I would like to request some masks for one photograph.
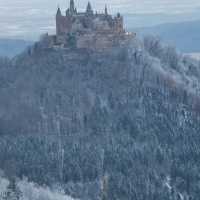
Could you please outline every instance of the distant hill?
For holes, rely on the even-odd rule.
[[[160,36],[163,41],[177,47],[177,49],[184,53],[187,53],[200,52],[200,21],[190,21],[186,22],[176,23],[171,23],[159,25],[151,27],[138,29],[135,31],[140,35],[144,35],[151,34]]]
[[[9,39],[0,39],[0,56],[3,56],[12,57],[20,53],[28,46],[34,43],[30,41],[21,40]]]

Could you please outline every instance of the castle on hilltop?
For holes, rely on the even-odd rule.
[[[135,37],[135,34],[126,32],[124,28],[123,18],[119,13],[114,17],[108,13],[106,5],[104,13],[100,13],[94,12],[89,1],[85,12],[78,12],[75,6],[74,0],[70,0],[70,7],[66,11],[64,15],[63,15],[59,6],[56,15],[56,35],[48,36],[48,42],[49,46],[57,46],[65,48],[74,47],[80,49],[85,49],[102,50],[116,46],[123,45],[129,42],[133,38]]]

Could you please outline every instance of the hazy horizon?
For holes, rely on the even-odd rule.
[[[12,38],[33,39],[37,39],[40,34],[47,32],[51,33],[55,32],[55,23],[54,19],[57,6],[59,5],[64,13],[69,4],[69,0],[59,0],[55,1],[43,0],[29,0],[31,1],[23,0],[0,0],[0,25],[1,27],[0,38]],[[104,8],[105,4],[107,4],[109,12],[113,14],[120,12],[125,15],[130,14],[134,15],[135,14],[139,16],[127,17],[126,15],[125,21],[129,23],[133,27],[140,27],[150,25],[148,26],[169,22],[174,22],[179,21],[200,19],[200,0],[190,0],[192,1],[184,0],[122,0],[124,1],[118,0],[91,0],[92,5],[94,9],[102,12]],[[84,10],[88,0],[75,0],[76,5],[79,10]],[[149,15],[156,15],[155,17],[149,18]]]

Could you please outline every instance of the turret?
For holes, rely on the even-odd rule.
[[[70,0],[70,11],[73,11],[74,9],[74,0]]]
[[[56,17],[62,16],[62,14],[60,8],[61,7],[58,7],[56,15]]]
[[[107,17],[108,13],[107,4],[106,6],[105,4],[105,14]]]
[[[123,23],[123,18],[120,13],[117,13],[117,16],[115,18],[115,30],[119,33],[120,33],[124,32]]]
[[[75,14],[76,12],[75,3],[74,5],[74,0],[70,0],[70,9],[69,7],[70,14]]]
[[[56,32],[58,36],[61,32],[60,27],[60,21],[62,17],[62,13],[61,12],[60,7],[58,7],[56,15]]]
[[[86,10],[86,13],[90,15],[93,15],[93,12],[92,7],[90,3],[91,2],[88,2]]]
[[[77,15],[78,11],[77,13],[77,8],[75,8],[75,12]]]
[[[66,16],[69,16],[70,15],[70,11],[69,7],[66,11]]]
[[[119,13],[117,13],[117,18],[121,18],[121,14]]]

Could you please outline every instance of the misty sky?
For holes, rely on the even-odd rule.
[[[69,3],[69,0],[0,0],[0,26],[1,28],[0,37],[22,37],[20,36],[35,37],[36,35],[36,31],[40,32],[40,33],[48,31],[52,32],[55,28],[55,24],[54,20],[56,8],[59,4],[62,9],[64,13]],[[111,13],[115,13],[119,11],[125,14],[139,14],[160,13],[169,15],[186,14],[195,12],[200,14],[200,0],[90,0],[95,10],[103,11],[104,7],[106,3]],[[85,9],[85,5],[87,2],[87,0],[75,0],[76,3],[79,10]],[[141,26],[146,25],[141,23]]]
[[[185,12],[189,12],[195,9],[200,7],[200,1],[198,0],[90,0],[93,5],[98,9],[102,9],[102,7],[107,3],[110,8],[110,9],[114,11],[121,10],[124,12],[135,13],[135,12],[139,13],[154,12],[162,12],[167,13],[171,12],[174,13]],[[28,8],[37,9],[43,8],[50,9],[58,4],[62,6],[67,5],[69,1],[65,0],[0,0],[0,7],[1,9],[6,10],[10,8],[16,8],[18,13],[19,9],[20,8],[23,12],[23,10]],[[85,3],[86,5],[87,0],[75,0],[75,1],[79,8],[84,8]]]

